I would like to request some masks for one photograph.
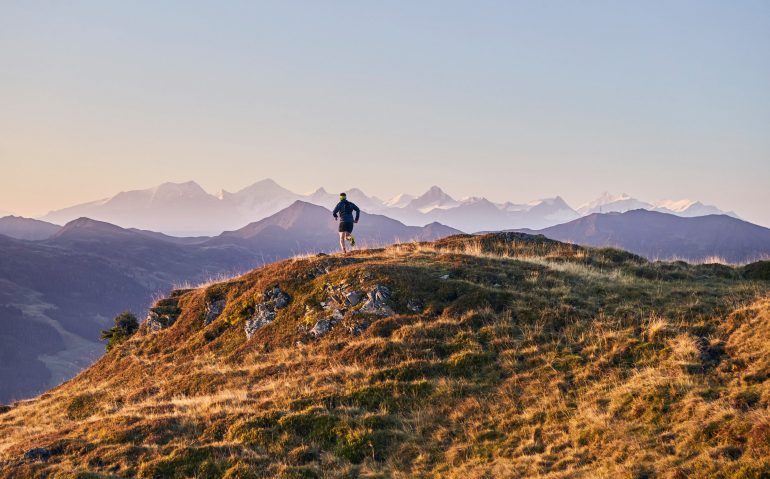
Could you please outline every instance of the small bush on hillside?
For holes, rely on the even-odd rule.
[[[76,420],[86,419],[96,413],[98,409],[98,400],[99,398],[97,394],[88,393],[84,393],[74,397],[67,406],[67,415],[69,419]]]
[[[103,330],[101,334],[101,340],[107,340],[106,351],[110,351],[115,346],[123,342],[135,333],[139,327],[139,323],[135,315],[128,311],[124,311],[114,318],[114,326],[108,330]]]
[[[770,280],[770,261],[758,261],[747,265],[743,267],[743,273],[744,277],[748,279],[759,280]]]

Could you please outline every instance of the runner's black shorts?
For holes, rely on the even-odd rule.
[[[342,222],[342,220],[339,224],[339,232],[352,233],[354,225],[353,222]]]

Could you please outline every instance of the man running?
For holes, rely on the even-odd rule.
[[[339,226],[340,246],[344,254],[347,252],[345,241],[349,240],[351,244],[351,248],[355,246],[355,239],[352,234],[354,223],[359,222],[360,210],[354,203],[347,200],[345,192],[340,193],[340,200],[333,211],[333,215],[336,221],[339,214]],[[355,210],[355,218],[352,216]]]

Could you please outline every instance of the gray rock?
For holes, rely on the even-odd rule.
[[[151,331],[158,331],[163,329],[163,325],[160,320],[160,318],[158,314],[152,311],[150,311],[145,319],[145,321]]]
[[[311,269],[304,275],[308,279],[313,279],[320,276],[327,274],[331,271],[331,266],[322,263]]]
[[[158,314],[157,312],[150,310],[145,320],[150,330],[155,332],[170,327],[174,323],[177,318],[174,316]]]
[[[264,292],[263,299],[266,303],[271,301],[276,309],[281,309],[286,308],[291,300],[291,297],[286,292],[282,291],[278,285],[276,285]]]
[[[343,307],[337,301],[332,298],[332,299],[322,303],[322,306],[323,310],[329,312],[329,311],[333,311],[337,309],[341,309]]]
[[[247,337],[247,339],[251,339],[252,336],[262,327],[270,323],[267,322],[263,322],[253,319],[249,319],[251,320],[247,320],[244,326],[244,330]]]
[[[369,294],[369,298],[372,300],[385,301],[390,299],[391,293],[389,289],[385,286],[380,285],[376,285],[373,290]]]
[[[345,297],[346,306],[347,305],[352,307],[357,305],[364,299],[365,295],[363,292],[357,291],[349,292]]]
[[[275,308],[278,309],[282,309],[287,307],[289,303],[290,299],[289,295],[285,293],[281,293],[281,295],[277,296],[274,301]]]
[[[204,325],[208,325],[212,322],[221,314],[225,307],[226,301],[222,299],[208,303],[207,302],[206,309],[206,316],[204,320]]]
[[[344,316],[343,312],[338,309],[335,309],[332,314],[332,318],[337,321],[341,321],[344,317]]]
[[[153,306],[149,309],[148,314],[145,320],[148,326],[151,331],[158,331],[169,327],[175,323],[182,311],[178,306],[178,295],[179,291],[174,291],[170,298],[164,298],[157,300]]]
[[[311,335],[317,338],[319,338],[327,334],[331,329],[333,324],[332,320],[328,319],[321,319],[316,322],[314,326],[310,331]]]
[[[407,305],[407,309],[408,309],[413,312],[419,312],[423,311],[424,307],[423,303],[419,300],[415,299],[412,299],[408,301]]]
[[[376,285],[368,295],[368,299],[359,312],[383,316],[387,316],[395,314],[391,307],[387,303],[392,295],[390,291],[387,287],[380,285]]]
[[[272,306],[267,303],[256,304],[254,316],[245,323],[244,328],[247,338],[250,339],[256,331],[268,324],[269,324],[276,318],[276,313]]]

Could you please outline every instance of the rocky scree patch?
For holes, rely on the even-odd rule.
[[[244,330],[248,340],[261,328],[274,321],[278,310],[288,307],[292,297],[287,293],[280,289],[278,284],[266,290],[263,294],[262,302],[255,305],[255,310],[253,316],[245,322]]]

